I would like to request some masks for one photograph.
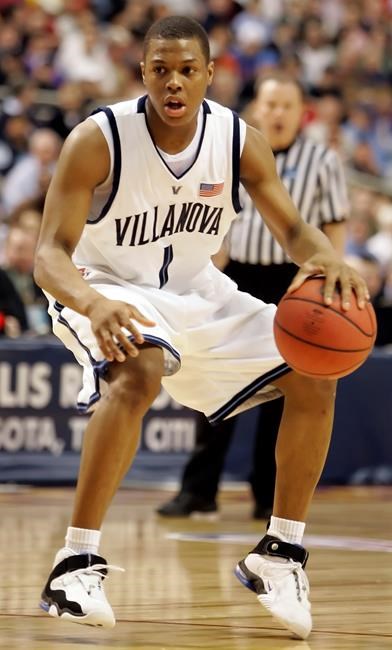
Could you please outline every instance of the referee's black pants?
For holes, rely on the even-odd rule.
[[[185,466],[182,479],[181,492],[194,495],[206,501],[214,501],[216,496],[227,453],[232,439],[237,417],[230,418],[217,425],[211,426],[203,414],[198,414],[197,421],[195,449]],[[257,408],[257,419],[252,467],[249,479],[256,505],[263,510],[272,509],[276,473],[275,452],[276,440],[283,409],[284,397],[264,403]],[[268,266],[248,264],[230,261],[224,272],[238,284],[239,289],[249,293],[267,303],[277,303],[285,292],[297,270],[297,265],[289,263],[268,265]]]

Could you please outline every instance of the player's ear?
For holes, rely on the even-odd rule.
[[[208,63],[207,70],[208,81],[207,82],[208,86],[210,86],[212,82],[214,73],[214,62],[212,61],[211,61]]]
[[[145,84],[145,65],[143,61],[141,63],[140,61],[140,66],[142,77],[143,84]]]

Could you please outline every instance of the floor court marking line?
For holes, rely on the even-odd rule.
[[[365,551],[374,552],[383,552],[392,553],[392,541],[384,539],[367,538],[346,536],[331,536],[305,535],[304,540],[304,546],[311,548],[333,548],[337,550]],[[227,544],[236,543],[248,543],[253,544],[259,540],[259,536],[255,534],[207,533],[189,533],[174,532],[165,534],[165,538],[180,541],[216,543],[223,543]]]
[[[147,624],[171,625],[197,627],[203,627],[232,630],[237,631],[245,630],[263,632],[280,631],[280,628],[275,628],[270,626],[255,626],[215,624],[206,622],[178,621],[139,619],[122,619],[117,618],[117,623]],[[329,630],[317,629],[312,629],[312,635],[322,634],[338,636],[357,636],[363,638],[392,638],[392,634],[386,633],[375,633],[357,632]],[[50,621],[47,617],[38,615],[0,614],[0,619],[5,618],[29,618],[40,619],[44,621]]]

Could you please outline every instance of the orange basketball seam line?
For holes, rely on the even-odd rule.
[[[332,311],[339,316],[343,318],[356,328],[365,336],[369,338],[373,338],[375,334],[369,334],[363,330],[360,326],[345,315],[336,309],[331,305],[326,305],[322,303],[316,301],[316,300],[304,297],[299,297],[289,296],[284,299],[286,303],[291,300],[296,301],[301,301],[311,303]]]
[[[329,347],[303,338],[291,332],[285,328],[275,319],[276,325],[284,332],[293,338],[303,343],[305,343],[313,347],[317,347],[323,349],[336,352],[349,353],[355,353],[359,352],[370,351],[368,347],[348,350],[344,349]]]

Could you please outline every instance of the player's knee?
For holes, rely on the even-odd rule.
[[[116,398],[122,403],[126,403],[130,409],[142,409],[146,410],[152,403],[160,392],[162,372],[161,364],[154,359],[141,355],[135,359],[130,359],[117,367],[116,371],[112,373],[112,379],[110,383],[110,394],[112,398]]]
[[[305,408],[310,405],[324,406],[327,408],[333,405],[336,394],[336,380],[324,379],[318,379],[306,376],[293,372],[283,388],[286,398],[291,398],[295,400]]]
[[[335,400],[336,394],[336,388],[337,382],[336,380],[320,379],[311,379],[309,390],[311,397],[313,394],[313,399],[317,400],[319,404],[324,404],[328,406],[333,405]]]

